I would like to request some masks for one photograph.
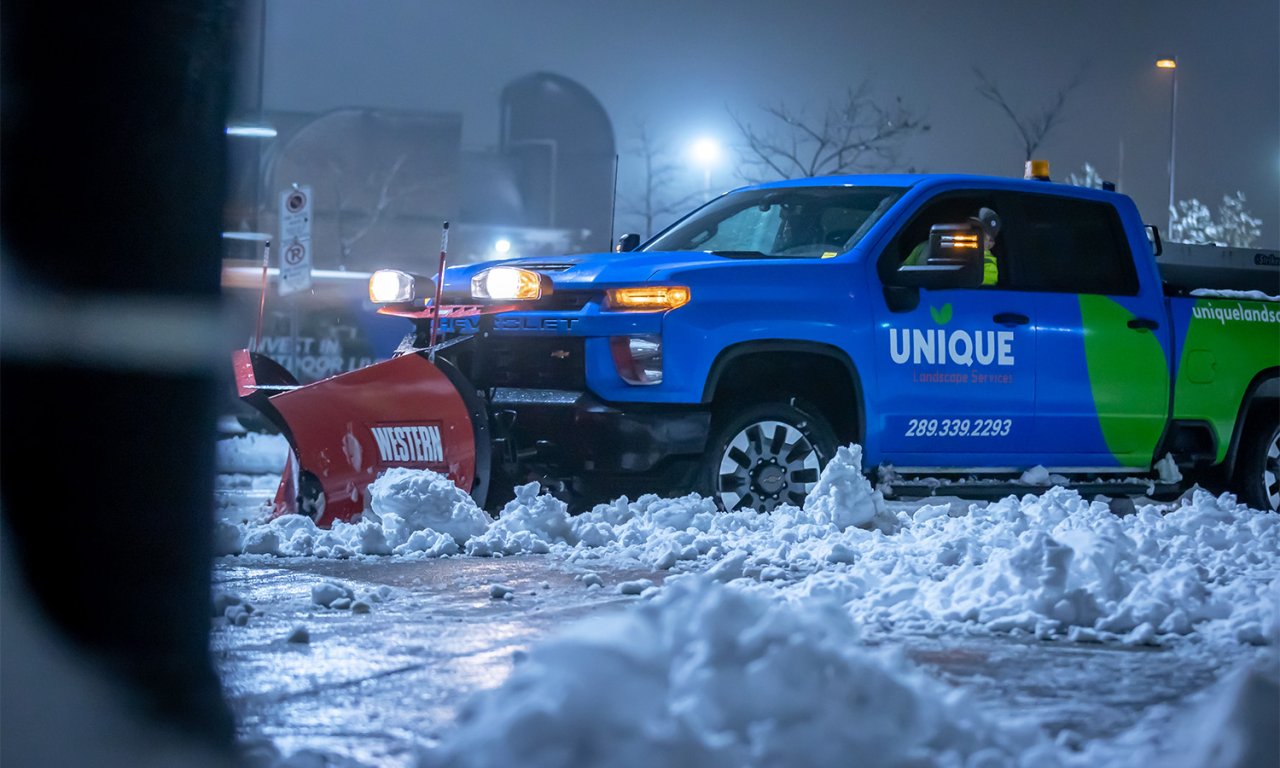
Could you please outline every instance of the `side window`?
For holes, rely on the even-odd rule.
[[[1113,295],[1136,295],[1138,288],[1136,271],[1118,215],[1113,207],[1104,203],[1043,195],[1018,195],[1017,200],[1018,214],[1004,219],[1012,242],[1009,257],[1012,263],[1015,288],[1020,290]]]

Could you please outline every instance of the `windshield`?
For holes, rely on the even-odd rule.
[[[733,193],[710,203],[655,237],[640,249],[647,251],[678,251],[699,250],[731,257],[829,258],[852,248],[856,243],[905,190],[900,187],[804,187],[761,189]]]

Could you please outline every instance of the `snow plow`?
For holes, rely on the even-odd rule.
[[[427,354],[407,354],[303,386],[271,358],[243,349],[233,353],[238,396],[261,412],[288,440],[292,451],[274,500],[274,515],[303,513],[325,527],[337,520],[349,521],[365,509],[364,489],[383,471],[392,467],[430,469],[446,475],[483,505],[487,490],[489,449],[487,411],[483,402],[471,394],[456,368],[443,359],[432,363]]]
[[[288,440],[291,450],[273,501],[273,516],[302,513],[324,528],[336,521],[350,521],[365,511],[367,486],[384,470],[394,467],[433,470],[448,477],[483,506],[489,486],[490,447],[488,409],[453,363],[436,357],[435,341],[441,320],[474,317],[503,307],[452,306],[440,309],[440,291],[438,287],[425,309],[401,306],[379,311],[409,318],[418,330],[403,341],[393,358],[305,384],[272,358],[244,348],[232,353],[237,397],[256,409]],[[439,271],[434,283],[439,287],[445,266],[448,223],[444,224]],[[433,283],[430,278],[417,277],[418,282]],[[411,282],[415,277],[395,272]]]

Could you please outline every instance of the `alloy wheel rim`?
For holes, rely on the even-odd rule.
[[[783,503],[799,506],[818,481],[820,466],[818,451],[808,437],[793,425],[774,420],[751,423],[737,433],[724,448],[718,470],[717,495],[725,511],[754,508],[771,511]]]
[[[1277,511],[1280,507],[1280,428],[1273,433],[1267,452],[1263,468],[1263,476],[1264,494],[1269,505],[1271,511]]]

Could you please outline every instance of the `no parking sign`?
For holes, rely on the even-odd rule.
[[[312,187],[294,184],[292,188],[282,191],[280,205],[280,260],[279,267],[280,281],[279,292],[282,296],[310,289],[312,284],[311,273],[312,267],[311,244]]]

